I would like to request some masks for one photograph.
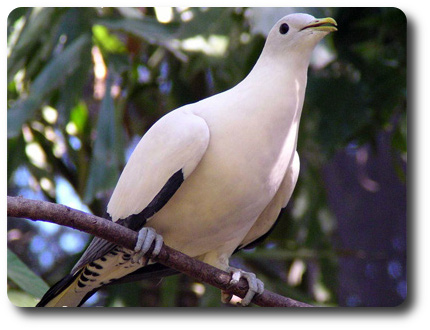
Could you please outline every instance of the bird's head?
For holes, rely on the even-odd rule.
[[[277,22],[271,30],[267,38],[265,47],[270,54],[274,55],[287,56],[292,53],[294,53],[304,57],[309,56],[316,45],[321,39],[331,32],[336,31],[337,22],[332,18],[327,18],[317,19],[311,15],[307,14],[292,14],[284,17]]]

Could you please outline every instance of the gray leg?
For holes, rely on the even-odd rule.
[[[138,239],[134,250],[135,254],[132,258],[134,262],[143,263],[145,259],[145,255],[151,247],[153,242],[155,242],[155,246],[150,257],[151,258],[156,257],[159,253],[163,244],[163,240],[162,236],[157,234],[153,228],[148,227],[144,227],[139,231],[138,235]]]
[[[229,267],[227,271],[232,273],[232,278],[229,285],[234,285],[238,283],[242,277],[246,279],[249,285],[249,289],[245,296],[242,300],[241,305],[245,306],[249,305],[254,296],[263,293],[264,289],[264,283],[260,280],[252,273],[243,271],[239,269],[233,267]],[[229,299],[227,294],[223,292],[222,297],[223,302],[231,299],[231,295]]]

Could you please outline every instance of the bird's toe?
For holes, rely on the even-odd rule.
[[[155,243],[154,248],[149,258],[155,258],[160,252],[161,248],[163,244],[163,239],[161,235],[157,234],[153,228],[145,227],[140,230],[138,234],[138,239],[134,251],[135,253],[133,257],[133,262],[143,263],[148,259],[144,257],[150,249],[153,243]]]
[[[233,267],[229,267],[227,271],[231,272],[232,276],[230,282],[230,286],[234,285],[238,283],[242,277],[247,280],[249,288],[244,298],[242,299],[241,304],[242,306],[246,306],[250,304],[255,295],[263,293],[264,289],[264,283],[256,277],[255,273],[246,272],[242,270]],[[223,291],[221,298],[223,302],[229,302],[233,296],[228,293]]]

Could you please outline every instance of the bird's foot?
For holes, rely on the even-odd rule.
[[[142,264],[146,263],[147,259],[146,254],[150,249],[153,243],[155,242],[154,248],[150,256],[151,259],[156,257],[159,254],[163,244],[163,239],[161,235],[157,234],[153,228],[147,227],[143,227],[138,233],[138,239],[136,245],[134,249],[135,254],[133,255],[132,260],[133,262]]]
[[[249,305],[254,296],[263,293],[264,289],[264,283],[256,277],[255,273],[246,272],[242,270],[232,267],[230,267],[226,270],[231,273],[231,279],[229,285],[232,286],[238,283],[242,277],[246,279],[248,283],[249,288],[244,298],[242,299],[241,304],[243,306]],[[222,291],[221,298],[222,302],[227,303],[231,300],[233,294],[227,293],[229,292]]]

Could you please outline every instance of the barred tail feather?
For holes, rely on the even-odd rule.
[[[126,250],[116,247],[100,258],[90,262],[80,269],[62,279],[51,288],[47,292],[36,307],[79,307],[100,288],[129,274],[146,265],[146,262],[138,263],[133,261],[131,257],[132,251]]]
[[[80,305],[84,302],[81,302],[85,295],[81,293],[75,294],[71,294],[74,288],[77,284],[78,279],[82,272],[83,271],[79,271],[74,274],[70,274],[65,277],[52,286],[45,294],[40,301],[35,307],[75,307]]]

